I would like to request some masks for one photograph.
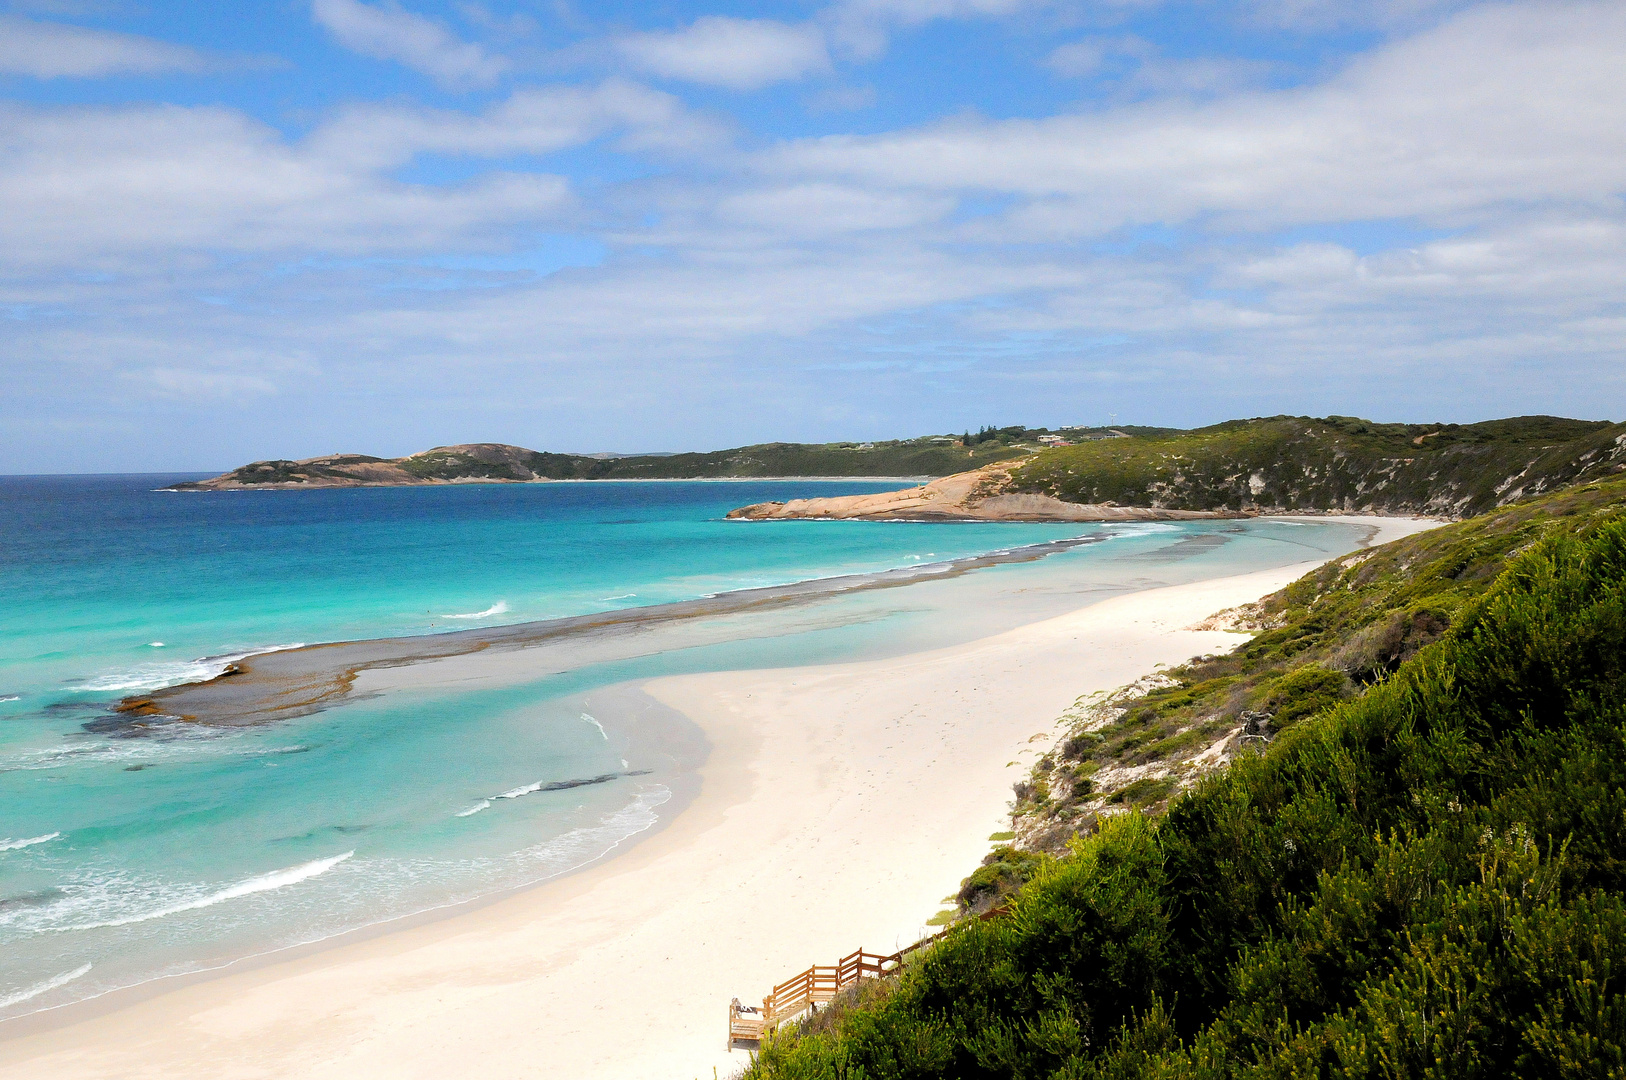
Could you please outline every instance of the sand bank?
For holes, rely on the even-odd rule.
[[[802,606],[850,594],[905,587],[926,580],[946,580],[991,566],[1040,560],[1056,552],[1104,541],[1105,535],[1088,535],[1026,545],[939,562],[732,591],[695,600],[609,610],[592,614],[412,636],[299,645],[222,660],[221,675],[124,698],[108,715],[85,725],[90,731],[130,736],[156,733],[172,723],[241,727],[297,718],[337,704],[351,694],[364,673],[481,653],[554,648],[568,650],[574,666],[646,654],[664,646],[650,631]],[[538,654],[530,662],[540,667],[550,662]]]
[[[1255,599],[1317,565],[1301,565],[1131,594],[965,645],[865,663],[674,677],[623,690],[679,709],[698,723],[710,744],[696,797],[669,825],[611,861],[466,913],[182,987],[111,1012],[43,1031],[0,1025],[0,1072],[9,1078],[453,1078],[703,1078],[743,1065],[744,1053],[724,1053],[725,1008],[730,996],[750,1000],[790,973],[860,947],[883,951],[911,940],[987,849],[986,836],[1003,825],[1010,785],[1053,734],[1053,720],[1079,695],[1120,685],[1158,665],[1236,644],[1235,635],[1182,629],[1222,608]],[[1430,525],[1379,518],[1380,541]]]

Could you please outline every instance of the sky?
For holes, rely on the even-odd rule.
[[[779,4],[552,0],[0,0],[0,473],[203,470],[345,450],[393,456],[440,444],[488,440],[572,452],[712,449],[755,442],[895,438],[991,425],[1149,424],[1185,427],[1278,413],[1457,423],[1532,412],[1621,420],[1626,402],[1626,4],[1349,0],[849,0]]]

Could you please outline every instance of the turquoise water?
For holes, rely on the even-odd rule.
[[[1112,590],[1298,561],[1354,547],[1349,526],[1257,522],[1142,526],[724,522],[727,509],[758,500],[885,490],[898,484],[861,482],[563,484],[181,495],[151,490],[175,477],[0,478],[0,938],[0,1019],[532,883],[600,857],[681,803],[684,780],[669,751],[626,717],[593,714],[603,687],[672,672],[849,659],[994,632],[1050,604],[1059,612]],[[944,581],[831,600],[796,613],[714,627],[690,646],[494,683],[391,691],[296,721],[239,731],[171,731],[163,738],[118,739],[83,728],[123,694],[212,675],[229,657],[290,644],[427,633],[682,600],[745,588],[913,565],[1087,533],[1112,541]],[[1224,543],[1179,554],[1182,540],[1223,532]],[[944,617],[969,601],[980,622]],[[1006,600],[1027,591],[1021,612]]]

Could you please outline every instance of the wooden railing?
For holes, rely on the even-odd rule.
[[[899,970],[908,955],[931,944],[965,924],[961,923],[922,939],[892,954],[873,954],[860,949],[829,966],[815,965],[777,985],[766,995],[760,1008],[745,1006],[735,997],[730,1004],[728,1048],[731,1052],[736,1041],[756,1042],[782,1024],[834,999],[840,992],[864,979],[888,976]],[[1002,906],[978,916],[983,921],[1003,914],[1009,909]]]

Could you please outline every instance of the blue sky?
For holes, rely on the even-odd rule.
[[[1460,421],[1534,412],[1613,418],[1626,414],[1626,63],[1626,9],[1617,3],[1470,4],[1422,0],[1255,1],[844,0],[803,4],[590,3],[585,0],[290,0],[232,5],[124,0],[0,0],[0,472],[201,469],[343,449],[393,455],[453,441],[500,440],[556,451],[705,449],[771,439],[881,438],[996,424],[1146,423],[1187,426],[1281,412]]]

